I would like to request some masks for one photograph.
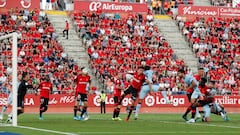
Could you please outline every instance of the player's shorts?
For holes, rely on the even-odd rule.
[[[78,93],[77,98],[78,102],[79,101],[85,102],[88,101],[88,97],[87,94]]]
[[[144,99],[145,96],[150,92],[150,88],[149,85],[143,85],[140,92],[139,97],[139,99]],[[160,86],[156,84],[154,85],[152,85],[152,90],[153,92],[157,92]]]
[[[41,96],[40,101],[41,106],[48,106],[49,100],[49,98],[46,98],[42,97]]]
[[[24,97],[18,96],[17,99],[17,107],[21,107],[24,108]]]
[[[131,86],[129,86],[124,92],[125,95],[132,94],[131,99],[135,101],[136,100],[138,95],[138,91],[134,88]]]
[[[211,109],[209,105],[208,104],[203,106],[204,115],[205,119],[206,117],[210,117],[211,111]]]
[[[114,101],[114,104],[118,104],[120,100],[120,96],[115,96],[113,97]]]
[[[199,91],[194,91],[191,96],[191,99],[196,99],[200,97],[201,96],[201,92]]]
[[[10,105],[12,104],[12,98],[13,96],[11,92],[8,97],[7,104]]]

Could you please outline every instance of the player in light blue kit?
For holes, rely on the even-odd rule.
[[[12,105],[12,93],[11,90],[8,96],[7,103],[7,104],[3,106],[0,116],[0,120],[3,120],[4,115],[6,112],[8,107]]]
[[[186,86],[185,88],[188,89],[192,89],[194,90],[191,96],[191,104],[187,109],[183,116],[182,116],[187,122],[188,123],[195,123],[195,119],[197,103],[196,104],[197,99],[201,96],[201,93],[198,87],[198,82],[194,77],[193,75],[189,74],[185,74],[185,71],[183,69],[179,69],[181,70],[178,70],[178,75],[180,78],[184,78],[184,82]],[[187,121],[187,115],[191,110],[192,112],[192,114],[191,119]]]
[[[158,92],[160,88],[158,81],[158,78],[150,68],[150,66],[146,66],[145,69],[144,73],[147,79],[151,84],[152,85],[150,85],[146,83],[144,83],[139,94],[139,97],[137,107],[136,105],[135,120],[139,119],[138,118],[138,114],[139,114],[142,102],[142,101],[146,96],[149,92],[150,95],[152,92]],[[165,99],[166,102],[169,102],[167,96],[166,91],[162,91],[162,94]]]

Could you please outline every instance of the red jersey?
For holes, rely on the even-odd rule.
[[[41,82],[39,86],[40,92],[40,97],[49,98],[49,95],[52,90],[52,83],[50,82]]]
[[[121,89],[116,88],[116,86],[121,86],[121,81],[122,80],[118,79],[113,83],[115,84],[114,91],[114,96],[117,96],[120,100],[121,93]]]
[[[138,75],[140,74],[136,73],[132,76],[134,76],[134,78],[131,83],[132,87],[139,91],[141,90],[141,87],[142,85],[145,81],[145,75],[144,74]]]
[[[76,92],[83,94],[87,94],[87,89],[88,85],[90,82],[90,76],[88,75],[82,76],[84,75],[78,75],[76,79],[77,87],[76,88]]]

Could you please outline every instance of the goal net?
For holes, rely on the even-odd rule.
[[[7,114],[11,115],[12,119],[11,123],[13,126],[17,126],[17,33],[9,33],[11,34],[2,35],[0,38],[0,88],[0,102],[1,110],[0,115],[1,125],[7,125],[4,123],[8,122],[8,116]]]

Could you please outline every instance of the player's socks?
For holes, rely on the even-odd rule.
[[[140,111],[141,105],[141,103],[138,103],[136,107],[135,118],[138,118],[138,115]]]
[[[113,118],[115,118],[116,117],[117,109],[118,108],[114,108],[113,114]]]
[[[74,106],[74,117],[78,116],[77,115],[77,113],[78,109],[77,106]]]
[[[17,115],[19,115],[23,113],[22,110],[17,110]]]
[[[120,112],[120,108],[117,108],[116,111],[116,116],[114,117],[119,117]]]
[[[5,113],[7,109],[7,106],[4,105],[2,109],[1,115],[4,116]]]
[[[87,111],[87,107],[83,107],[82,112],[80,116],[83,117],[83,114]]]
[[[193,104],[192,107],[192,117],[190,118],[194,119],[196,115],[196,108]]]
[[[166,102],[166,103],[170,103],[170,102],[167,96],[167,91],[161,91],[161,93],[164,98]]]
[[[131,115],[134,108],[134,106],[131,106],[129,112],[129,113],[127,117],[126,121],[128,121]]]
[[[189,106],[183,116],[187,116],[188,113],[192,110],[191,106]]]

